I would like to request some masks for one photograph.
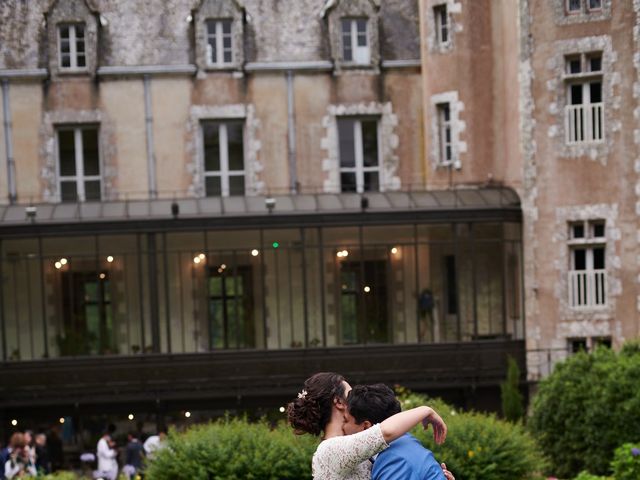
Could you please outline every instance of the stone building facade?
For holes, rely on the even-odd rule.
[[[638,108],[637,75],[639,3],[602,0],[525,0],[514,2],[422,0],[421,13],[424,100],[425,150],[431,157],[428,185],[501,184],[515,189],[522,200],[527,367],[528,380],[535,382],[549,373],[555,363],[580,348],[591,350],[600,344],[618,346],[640,334],[638,307],[638,213],[637,204]]]
[[[523,162],[519,139],[520,99],[518,56],[518,9],[483,13],[479,2],[449,1],[448,42],[428,31],[434,12],[416,0],[183,0],[135,2],[116,0],[14,0],[0,3],[0,79],[2,86],[0,145],[0,423],[36,426],[69,417],[81,432],[95,415],[108,414],[124,422],[128,413],[176,422],[192,409],[191,421],[234,408],[279,408],[313,370],[337,370],[354,382],[386,381],[441,395],[460,404],[495,410],[508,354],[525,366],[522,237]],[[443,102],[449,104],[450,151],[445,159],[433,143]],[[481,78],[496,94],[475,96]],[[477,39],[482,39],[481,61],[473,61]],[[492,34],[492,25],[504,26],[505,32]]]

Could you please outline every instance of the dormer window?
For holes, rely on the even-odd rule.
[[[84,24],[63,24],[58,27],[59,64],[60,70],[81,70],[85,69],[87,65],[86,60],[85,28]]]
[[[367,18],[343,18],[341,22],[342,28],[342,46],[343,60],[345,63],[366,64],[370,64],[370,51],[368,39],[367,22]]]
[[[207,65],[215,67],[220,67],[232,64],[233,60],[232,19],[211,19],[206,21],[207,39]]]

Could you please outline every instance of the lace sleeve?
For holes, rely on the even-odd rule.
[[[379,424],[356,434],[331,438],[320,445],[316,454],[316,460],[320,469],[332,472],[335,474],[347,474],[351,472],[360,464],[389,446],[385,441]]]

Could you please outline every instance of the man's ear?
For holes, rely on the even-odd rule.
[[[371,422],[368,420],[364,420],[362,423],[363,426],[365,430],[371,428],[373,426]]]

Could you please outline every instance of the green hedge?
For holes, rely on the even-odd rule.
[[[556,367],[553,373],[539,384],[539,388],[533,402],[533,410],[529,425],[544,452],[552,462],[551,472],[561,478],[572,478],[582,471],[588,471],[593,474],[608,475],[615,449],[623,443],[637,441],[640,429],[640,350],[634,342],[626,346],[619,354],[603,347],[590,354],[582,352],[574,355]]]
[[[432,406],[443,417],[449,429],[446,442],[439,446],[434,444],[432,428],[426,431],[420,427],[413,432],[426,448],[432,450],[437,460],[445,463],[458,479],[471,480],[518,480],[539,478],[539,473],[547,466],[533,438],[521,425],[499,420],[495,416],[471,412],[460,412],[440,400],[429,400],[425,397],[400,388],[397,390],[403,409],[425,404]]]
[[[636,480],[640,479],[640,444],[636,444],[626,443],[617,448],[614,453],[614,458],[611,464],[615,480]],[[640,436],[640,432],[636,432],[638,437]]]
[[[227,419],[210,424],[195,426],[182,434],[173,434],[169,436],[167,447],[159,451],[156,458],[147,468],[146,480],[165,480],[188,479],[192,480],[279,479],[294,479],[311,478],[311,459],[319,439],[309,436],[295,436],[289,426],[281,424],[272,430],[266,422],[250,423],[242,419]]]
[[[191,479],[195,480],[240,479],[293,479],[310,478],[312,456],[319,440],[308,435],[296,436],[287,424],[281,423],[272,429],[266,422],[250,423],[243,419],[227,419],[205,425],[195,426],[180,434],[172,432],[169,437],[167,447],[158,452],[156,459],[148,466],[146,479],[150,480]],[[442,414],[450,429],[445,445],[433,447],[432,430],[416,429],[414,433],[435,455],[440,462],[444,461],[460,480],[521,480],[533,478],[533,473],[545,466],[531,437],[522,427],[483,414],[458,412],[445,403],[403,390],[400,396],[404,409],[419,405],[429,404]]]

